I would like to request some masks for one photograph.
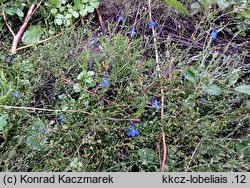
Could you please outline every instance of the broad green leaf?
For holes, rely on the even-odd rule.
[[[99,1],[91,1],[90,4],[92,7],[97,8],[98,8],[99,4],[100,4]]]
[[[237,81],[239,77],[239,71],[241,70],[237,69],[234,69],[230,75],[227,79],[227,82],[229,86],[230,86],[234,85]]]
[[[74,84],[73,89],[75,93],[77,93],[81,92],[81,89],[79,84]]]
[[[45,125],[39,120],[35,120],[33,123],[32,128],[28,131],[27,138],[26,142],[29,147],[33,150],[37,150],[38,151],[44,149],[44,147],[46,143],[47,138],[45,132]]]
[[[235,90],[242,93],[250,95],[250,85],[243,85],[236,87]]]
[[[16,13],[19,17],[23,17],[24,15],[24,13],[22,12],[23,11],[18,8],[16,9]]]
[[[57,13],[57,9],[55,8],[54,8],[49,11],[53,14],[56,14]]]
[[[86,11],[90,13],[94,12],[94,7],[90,6],[86,6],[85,9],[88,10]]]
[[[203,91],[210,95],[214,95],[217,96],[221,94],[222,93],[222,89],[218,86],[213,84],[214,85],[207,86],[203,88]]]
[[[81,0],[74,0],[74,7],[76,10],[80,10],[81,8]]]
[[[231,5],[231,3],[226,1],[227,0],[218,0],[216,1],[218,5],[222,10],[225,9]]]
[[[78,18],[79,17],[79,13],[75,11],[73,11],[72,14],[74,18]]]
[[[197,9],[201,7],[199,3],[198,2],[194,2],[196,3],[191,4],[191,9]]]
[[[90,78],[92,76],[96,73],[93,71],[88,71],[87,74]]]
[[[79,74],[78,73],[77,80],[81,80],[84,76],[86,73],[87,72],[83,71]]]
[[[58,26],[62,25],[62,19],[56,18],[54,21],[56,25],[60,25]]]
[[[39,42],[40,38],[40,37],[44,31],[44,29],[38,26],[32,26],[28,28],[23,35],[22,40],[23,43],[27,45],[31,44],[35,44]]]
[[[81,7],[79,12],[83,17],[87,15],[88,12],[87,11],[85,7]]]
[[[0,118],[0,131],[3,131],[7,125],[7,123],[8,115],[4,114],[6,115],[1,115]]]
[[[196,75],[192,69],[188,68],[187,68],[184,73],[185,80],[186,79],[190,81],[194,81],[196,79]]]
[[[13,8],[7,8],[6,10],[6,14],[9,15],[13,16],[14,15],[16,14],[16,10]]]
[[[185,15],[190,15],[190,13],[188,11],[179,1],[175,0],[164,0],[166,3],[178,10]]]

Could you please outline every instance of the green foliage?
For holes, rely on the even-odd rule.
[[[8,115],[6,113],[5,115],[1,115],[0,118],[0,131],[2,131],[6,128],[7,124]]]
[[[22,42],[27,45],[32,44],[37,44],[39,42],[40,38],[44,31],[44,29],[38,26],[32,26],[28,28],[29,29],[25,31],[22,37]]]
[[[45,125],[39,119],[35,119],[31,128],[28,132],[27,134],[27,138],[26,142],[28,146],[29,147],[33,150],[37,150],[38,151],[43,150],[45,149],[46,139],[47,139],[45,129]]]
[[[235,90],[242,93],[250,95],[250,85],[243,85],[236,87]]]
[[[178,1],[176,0],[164,0],[164,2],[165,2],[171,6],[178,10],[185,15],[189,15],[190,14],[186,8]]]
[[[54,24],[60,26],[69,26],[71,25],[73,20],[79,17],[80,15],[84,17],[85,16],[89,13],[92,13],[99,5],[99,0],[74,0],[72,4],[71,1],[61,0],[53,0],[46,4],[47,7],[54,18]]]

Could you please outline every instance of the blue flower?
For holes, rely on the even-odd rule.
[[[98,41],[97,38],[93,38],[94,39],[90,42],[91,43],[89,44],[96,45]]]
[[[116,19],[118,22],[124,22],[124,17],[122,16],[117,16]]]
[[[217,38],[218,30],[214,29],[216,30],[214,30],[211,32],[211,36],[212,40],[216,40]]]
[[[199,100],[198,98],[199,102],[204,103],[207,101],[203,98],[199,98]]]
[[[127,132],[127,136],[132,137],[134,137],[138,135],[139,133],[140,135],[140,131],[138,129],[137,131],[134,125],[135,124],[132,124],[130,128],[130,130],[131,131]]]
[[[18,91],[14,91],[16,92],[12,93],[12,97],[19,99],[21,98]]]
[[[57,119],[58,124],[63,124],[65,121],[66,120],[62,117],[58,118]]]
[[[14,63],[11,56],[9,55],[7,55],[5,61],[8,63],[12,65],[13,63],[14,65]]]
[[[152,21],[150,21],[148,25],[150,27],[148,28],[153,28],[157,25],[156,22]]]
[[[130,36],[132,39],[136,34],[135,27],[133,27],[130,32],[127,33],[131,35]]]
[[[109,80],[105,77],[104,76],[103,81],[101,85],[103,88],[108,86],[109,84]]]
[[[154,99],[151,101],[151,105],[155,107],[155,108],[157,112],[160,108],[160,103],[157,99]]]

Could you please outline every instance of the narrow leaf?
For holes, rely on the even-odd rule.
[[[166,3],[178,10],[185,15],[190,15],[190,13],[188,11],[179,1],[175,0],[164,0]]]

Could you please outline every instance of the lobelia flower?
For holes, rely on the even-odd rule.
[[[58,124],[63,124],[65,121],[66,120],[62,117],[58,118],[57,119]]]
[[[218,30],[214,29],[216,30],[214,30],[211,32],[211,36],[212,40],[216,40],[217,38]]]
[[[9,64],[13,65],[14,63],[11,56],[9,55],[7,55],[5,59],[5,61]]]
[[[151,28],[157,27],[155,26],[157,25],[156,22],[152,21],[150,21],[148,25],[150,29]]]
[[[21,98],[18,91],[14,91],[16,92],[12,93],[12,97],[19,99]]]
[[[130,34],[131,39],[132,38],[136,35],[135,28],[136,27],[133,27],[130,32],[127,33]]]
[[[117,16],[116,19],[118,22],[124,22],[124,17],[122,16]]]
[[[130,130],[131,131],[127,132],[127,136],[132,137],[134,137],[138,135],[139,133],[140,135],[140,131],[135,128],[134,124],[132,124],[130,128]]]
[[[204,103],[207,101],[203,98],[199,98],[199,100],[198,98],[199,102]]]
[[[90,42],[91,43],[89,44],[96,45],[98,41],[97,38],[93,38],[94,39]]]
[[[101,84],[102,87],[104,88],[108,86],[109,85],[109,81],[106,76],[105,78],[104,76],[103,81]]]
[[[155,107],[155,108],[157,112],[160,108],[160,103],[157,99],[154,99],[151,101],[151,105]]]

